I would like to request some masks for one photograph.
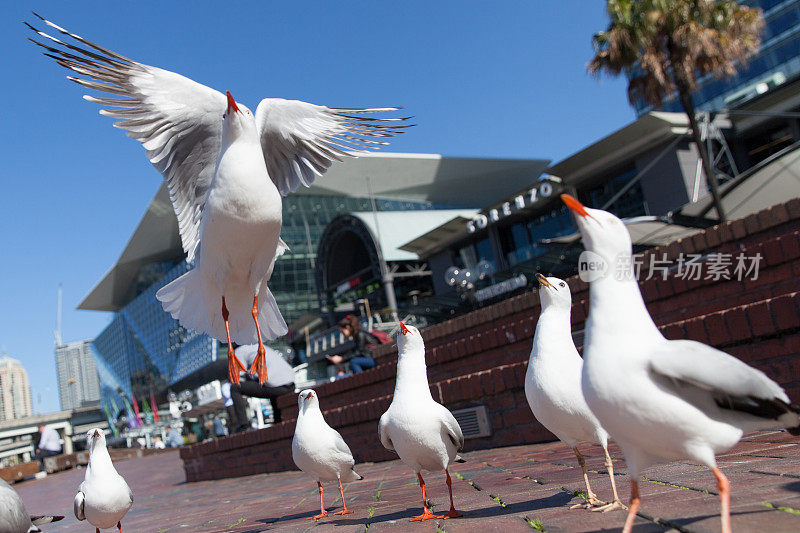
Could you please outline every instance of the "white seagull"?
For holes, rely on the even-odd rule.
[[[352,510],[347,510],[341,481],[347,482],[364,479],[354,469],[355,462],[352,453],[340,434],[327,424],[320,409],[317,394],[312,390],[308,389],[300,392],[298,399],[299,411],[292,443],[292,454],[293,460],[300,470],[315,477],[318,485],[321,513],[308,519],[319,519],[328,515],[323,503],[323,481],[337,481],[343,505],[342,509],[332,514],[337,515],[353,514]]]
[[[117,527],[120,533],[122,532],[121,520],[133,504],[133,498],[130,488],[122,476],[118,474],[113,465],[107,449],[105,437],[102,431],[97,428],[87,431],[87,441],[89,448],[90,456],[85,475],[85,479],[74,499],[74,514],[78,520],[86,520],[95,527],[97,533],[102,529]]]
[[[450,474],[447,468],[454,462],[464,462],[456,453],[464,446],[463,433],[458,423],[450,411],[432,398],[428,384],[424,343],[420,332],[413,326],[406,326],[400,322],[400,333],[397,338],[398,356],[396,385],[389,409],[381,416],[378,429],[381,442],[386,449],[396,452],[402,461],[416,472],[422,492],[423,513],[410,521],[422,521],[435,518],[453,518],[462,516],[454,507]],[[425,483],[421,475],[421,470],[430,471],[445,470],[451,505],[449,512],[444,515],[435,515],[428,510]]]
[[[525,379],[525,392],[529,406],[537,420],[562,441],[572,448],[582,469],[587,492],[587,508],[604,512],[624,507],[617,494],[612,461],[607,449],[608,435],[587,405],[581,389],[581,375],[583,362],[573,342],[570,317],[572,301],[569,286],[561,279],[536,274],[540,289],[541,312],[537,324]],[[610,477],[614,499],[610,504],[598,499],[590,486],[584,459],[577,447],[579,440],[601,445],[604,451],[606,468]],[[572,508],[584,507],[580,503]]]
[[[288,331],[268,284],[276,259],[288,249],[279,237],[282,220],[281,198],[303,185],[308,187],[336,161],[388,143],[371,139],[393,137],[406,125],[388,124],[408,118],[372,118],[361,114],[395,110],[399,108],[344,109],[319,106],[299,101],[270,98],[261,100],[254,113],[224,94],[178,74],[131,60],[69,32],[34,13],[47,25],[69,38],[66,42],[27,25],[46,41],[30,40],[46,49],[45,55],[84,78],[68,76],[70,80],[88,88],[109,93],[122,98],[83,96],[87,100],[118,109],[103,109],[99,113],[123,120],[114,124],[142,143],[149,160],[165,179],[177,218],[184,251],[189,262],[196,260],[195,267],[156,293],[164,308],[184,326],[228,341],[229,380],[238,384],[240,370],[246,370],[234,354],[231,340],[241,345],[259,343],[260,350],[250,370],[264,384],[267,374],[262,339],[275,339]]]
[[[770,428],[788,428],[791,433],[800,435],[800,408],[791,404],[784,390],[762,372],[721,351],[692,340],[666,340],[655,325],[646,308],[633,272],[631,239],[626,227],[616,216],[604,211],[586,208],[570,195],[562,195],[562,200],[573,211],[587,251],[593,254],[587,259],[608,266],[609,272],[590,283],[590,311],[586,326],[582,388],[587,403],[603,426],[623,450],[631,479],[631,500],[624,530],[629,533],[640,504],[638,481],[643,469],[660,462],[691,459],[713,470],[720,494],[722,531],[731,532],[729,481],[717,467],[715,455],[731,449],[747,431]]]
[[[22,499],[6,480],[0,479],[0,532],[7,533],[17,533],[40,532],[38,525],[54,522],[63,519],[63,516],[29,516]]]

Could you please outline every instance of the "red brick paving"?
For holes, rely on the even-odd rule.
[[[560,442],[466,452],[467,463],[453,466],[453,489],[457,507],[465,518],[412,523],[407,520],[421,512],[420,492],[412,474],[400,461],[360,464],[358,470],[366,479],[345,485],[346,500],[355,513],[344,517],[331,515],[317,523],[306,519],[319,511],[316,485],[308,476],[296,471],[192,483],[185,483],[182,465],[176,452],[118,462],[117,468],[134,490],[135,502],[123,523],[125,532],[230,531],[240,533],[306,531],[337,533],[399,531],[460,533],[534,531],[532,524],[538,520],[547,532],[592,532],[620,530],[625,512],[597,513],[567,508],[580,500],[572,492],[584,489],[573,453]],[[719,458],[720,465],[731,480],[734,531],[800,532],[800,510],[800,440],[782,432],[765,432],[747,438],[730,453]],[[718,501],[714,476],[703,467],[687,463],[674,463],[649,469],[641,487],[643,505],[633,531],[640,533],[668,531],[719,532]],[[15,485],[32,514],[65,513],[68,518],[46,530],[92,532],[92,528],[72,517],[72,499],[85,471],[74,470]],[[602,453],[598,447],[584,447],[593,487],[601,499],[610,497],[610,484],[603,468]],[[449,507],[443,472],[425,475],[429,496],[439,514]],[[627,499],[629,485],[618,449],[611,449],[617,466],[619,492]],[[341,508],[335,485],[325,486],[325,502],[330,513]]]

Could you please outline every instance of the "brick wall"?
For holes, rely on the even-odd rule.
[[[642,259],[646,265],[650,258],[676,260],[680,254],[742,253],[746,256],[762,255],[758,279],[681,280],[674,277],[642,281],[640,285],[649,310],[667,339],[692,339],[718,347],[766,373],[785,387],[792,400],[800,403],[800,198],[647,251]],[[481,404],[487,407],[493,430],[492,437],[467,440],[466,450],[550,440],[554,437],[533,419],[523,392],[524,375],[540,308],[537,292],[528,292],[423,330],[432,396],[452,410]],[[376,350],[377,367],[351,377],[319,386],[317,390],[328,423],[339,430],[359,461],[381,461],[397,457],[381,447],[377,434],[377,421],[391,401],[397,357],[396,347],[384,344]],[[286,423],[181,449],[188,482],[292,469],[291,442],[297,410],[296,394],[278,398]],[[588,309],[588,285],[575,277],[568,280],[573,296],[572,322],[575,332],[583,329]]]

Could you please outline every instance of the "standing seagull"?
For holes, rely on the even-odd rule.
[[[133,497],[130,489],[123,477],[119,475],[113,465],[106,446],[106,441],[103,432],[98,429],[92,429],[87,434],[87,439],[90,455],[84,482],[80,485],[79,490],[74,499],[74,514],[78,520],[86,520],[96,528],[96,533],[101,529],[111,528],[115,526],[122,532],[121,520],[133,504]]]
[[[332,514],[336,515],[353,514],[352,510],[347,510],[342,485],[342,479],[346,482],[364,479],[354,469],[355,461],[349,448],[339,433],[327,424],[320,409],[317,394],[312,390],[304,390],[298,396],[299,411],[292,443],[292,456],[295,463],[303,472],[313,475],[317,480],[320,499],[320,514],[308,518],[319,519],[328,515],[324,506],[322,481],[337,481],[343,504],[343,509]]]
[[[747,431],[777,427],[788,428],[791,433],[800,434],[800,408],[791,404],[783,389],[762,372],[721,351],[694,341],[664,339],[646,309],[632,266],[632,248],[630,236],[624,225],[616,216],[604,211],[586,208],[570,195],[561,195],[562,200],[572,211],[581,233],[586,250],[593,253],[591,259],[609,266],[609,274],[590,283],[590,310],[587,322],[582,387],[587,403],[603,426],[623,450],[631,479],[631,502],[623,532],[630,532],[640,503],[638,481],[643,469],[660,462],[691,459],[713,470],[720,494],[722,531],[731,532],[729,481],[717,467],[715,455],[731,449]]]
[[[571,331],[571,294],[568,285],[561,279],[536,274],[540,289],[541,312],[537,325],[525,379],[525,394],[534,416],[563,442],[572,448],[582,469],[587,492],[587,508],[604,512],[624,507],[618,497],[613,470],[613,464],[607,449],[608,435],[587,405],[581,390],[581,375],[583,362],[573,342]],[[612,485],[613,501],[607,504],[596,497],[590,486],[584,459],[577,447],[578,441],[587,441],[602,446],[605,456],[605,463]],[[582,507],[579,503],[572,508]]]
[[[29,516],[21,498],[13,488],[4,480],[0,478],[0,532],[7,533],[18,533],[39,532],[41,531],[37,526],[42,524],[54,522],[63,519],[63,516]]]
[[[423,513],[410,521],[422,521],[435,518],[453,518],[462,516],[454,507],[450,474],[447,468],[454,462],[464,462],[456,453],[465,445],[462,430],[451,412],[432,398],[427,377],[424,342],[420,333],[414,326],[406,326],[400,322],[400,334],[397,338],[398,356],[396,385],[389,409],[381,416],[379,423],[379,436],[384,447],[397,453],[403,462],[412,468],[417,475],[422,492]],[[444,515],[435,515],[428,510],[425,484],[421,474],[421,470],[432,471],[445,470],[451,505],[449,512]]]
[[[158,291],[156,295],[166,310],[184,326],[228,341],[229,381],[239,383],[239,370],[246,370],[233,352],[232,344],[259,344],[259,352],[250,370],[264,384],[267,374],[262,338],[273,339],[286,334],[287,328],[268,285],[276,259],[288,249],[279,237],[282,220],[281,198],[303,185],[308,187],[336,161],[387,144],[367,137],[392,137],[408,126],[386,124],[406,118],[372,118],[358,115],[399,109],[395,108],[350,109],[329,108],[298,101],[270,98],[261,101],[254,114],[243,105],[217,91],[175,73],[139,63],[75,35],[34,13],[47,25],[69,38],[66,43],[25,23],[46,42],[32,41],[46,49],[45,55],[85,78],[67,76],[70,80],[88,88],[103,91],[123,98],[83,96],[87,100],[119,109],[101,109],[100,114],[122,119],[114,124],[142,143],[149,160],[165,179],[177,218],[183,247],[189,262],[197,260],[194,268]]]

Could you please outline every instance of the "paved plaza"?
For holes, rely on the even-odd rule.
[[[177,451],[120,462],[116,466],[134,491],[135,503],[122,524],[127,533],[195,531],[274,532],[304,531],[348,533],[386,531],[506,532],[519,531],[580,532],[620,530],[625,518],[624,510],[604,514],[568,508],[581,500],[579,493],[584,488],[574,454],[560,442],[468,452],[463,455],[469,462],[452,467],[454,497],[464,518],[411,523],[407,521],[421,512],[419,489],[410,470],[399,461],[360,464],[356,468],[366,479],[344,486],[348,505],[356,513],[344,517],[332,515],[316,523],[307,518],[319,512],[317,488],[310,477],[296,471],[186,484]],[[731,482],[734,531],[800,532],[800,440],[784,432],[765,432],[748,437],[730,453],[718,459]],[[664,531],[719,532],[719,508],[714,477],[706,468],[688,463],[675,463],[647,470],[647,480],[641,484],[643,504],[634,532],[639,533]],[[73,470],[15,485],[31,513],[67,513],[65,520],[46,531],[93,531],[87,523],[78,523],[72,515],[72,499],[85,471]],[[610,484],[603,468],[601,448],[584,448],[593,488],[603,500],[610,495]],[[449,505],[443,472],[424,476],[435,512],[444,513]],[[627,501],[629,485],[619,450],[611,448],[617,467],[619,491]],[[325,486],[325,505],[329,512],[342,508],[335,484]]]

